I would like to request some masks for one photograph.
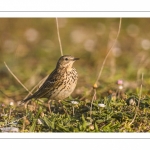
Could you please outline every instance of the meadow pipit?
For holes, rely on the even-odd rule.
[[[53,71],[47,78],[40,88],[32,95],[21,101],[23,103],[25,103],[29,101],[33,98],[36,99],[43,98],[47,98],[50,100],[58,100],[56,101],[62,100],[70,96],[71,94],[74,90],[76,86],[78,78],[78,75],[75,68],[72,67],[74,62],[79,59],[69,55],[63,55],[65,56],[61,56],[58,61],[56,67]],[[50,111],[50,107],[49,105],[49,109]]]

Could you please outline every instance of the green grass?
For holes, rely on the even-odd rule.
[[[119,22],[119,18],[64,18],[66,24],[60,29],[60,36],[64,54],[69,54],[81,58],[74,65],[79,75],[78,85],[70,97],[62,101],[62,107],[53,100],[51,107],[53,113],[49,113],[47,103],[41,103],[33,100],[26,109],[18,104],[28,93],[7,70],[4,64],[4,60],[11,70],[24,85],[30,90],[43,78],[52,72],[60,55],[60,51],[56,27],[56,23],[54,18],[34,18],[36,19],[20,18],[12,19],[6,18],[0,18],[0,32],[0,83],[0,128],[13,127],[18,128],[20,132],[150,132],[150,126],[150,67],[149,26],[150,18],[123,18],[120,34],[115,45],[115,53],[111,52],[105,64],[100,78],[98,82],[98,87],[96,90],[96,97],[93,102],[91,111],[91,104],[94,92],[92,91],[88,96],[87,94],[95,82],[102,63],[108,52],[108,48],[116,36]],[[140,104],[138,109],[133,106],[127,106],[127,100],[132,97],[136,97],[137,101],[140,99]],[[123,89],[117,98],[111,95],[119,91],[116,81],[120,79],[124,80]],[[142,92],[140,96],[141,75],[144,74]],[[98,104],[106,104],[105,108],[99,108]],[[77,101],[78,105],[73,105],[70,101]],[[36,40],[30,42],[31,37]],[[131,30],[134,26],[135,30]],[[13,105],[9,104],[13,101]],[[37,36],[32,36],[32,34]]]
[[[108,97],[101,98],[94,100],[92,109],[92,113],[90,112],[91,100],[89,100],[93,97],[88,96],[86,99],[82,100],[77,99],[75,100],[79,103],[74,106],[71,102],[71,98],[62,102],[63,108],[59,106],[53,100],[52,106],[51,104],[52,113],[49,113],[47,107],[33,101],[26,110],[22,108],[14,106],[5,106],[1,107],[3,114],[7,114],[7,116],[0,116],[0,127],[6,126],[5,127],[9,126],[19,128],[19,132],[150,132],[150,98],[146,96],[143,100],[142,98],[139,109],[137,111],[137,115],[133,123],[134,124],[129,125],[134,117],[136,110],[136,106],[128,106],[125,100],[119,97],[115,100]],[[97,105],[104,102],[105,106],[106,107],[102,108]],[[11,122],[13,124],[6,125]],[[74,116],[73,113],[73,106],[74,108]],[[11,113],[9,117],[9,114],[11,109]],[[136,96],[138,99],[138,95],[133,95]],[[127,96],[127,98],[129,97],[131,96]],[[30,107],[33,106],[34,108]]]

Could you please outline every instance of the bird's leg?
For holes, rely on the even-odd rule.
[[[68,114],[61,101],[62,100],[58,100],[58,102],[61,107],[66,114]]]
[[[48,103],[48,107],[50,114],[51,112],[51,100],[49,100]]]

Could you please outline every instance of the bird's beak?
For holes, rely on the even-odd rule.
[[[79,58],[74,58],[73,60],[75,61],[81,59]]]

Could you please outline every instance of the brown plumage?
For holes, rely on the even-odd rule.
[[[47,98],[53,100],[62,100],[66,98],[71,95],[71,94],[74,90],[76,86],[78,78],[78,75],[76,71],[72,66],[75,61],[79,59],[69,55],[63,55],[65,56],[61,56],[58,61],[56,67],[53,71],[48,77],[40,88],[32,95],[21,101],[23,103],[25,103],[29,101],[33,98],[35,99],[42,98]]]

